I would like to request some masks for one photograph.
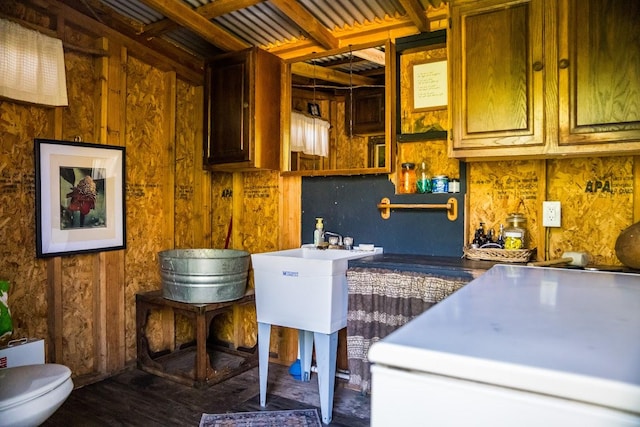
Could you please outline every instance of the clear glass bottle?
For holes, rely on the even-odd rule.
[[[415,164],[407,162],[408,163],[402,163],[401,168],[402,166],[398,188],[397,190],[398,194],[411,194],[416,192],[416,177]]]
[[[417,179],[416,184],[417,192],[421,194],[427,193],[431,193],[431,180],[427,173],[426,162],[423,161],[418,167],[416,173]]]
[[[514,250],[527,248],[526,233],[526,219],[522,213],[510,213],[506,219],[507,226],[504,230],[504,238],[505,244],[504,248]]]

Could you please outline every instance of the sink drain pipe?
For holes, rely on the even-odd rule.
[[[344,370],[336,369],[336,377],[341,379],[348,380],[349,380],[350,376],[350,372],[348,370]],[[312,365],[311,368],[311,372],[313,372],[317,374],[318,368],[317,370],[317,365]]]

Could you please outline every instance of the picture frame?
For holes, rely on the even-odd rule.
[[[448,93],[447,82],[448,78],[447,69],[447,60],[437,60],[435,61],[427,61],[413,64],[411,68],[411,90],[413,111],[417,112],[434,110],[446,108],[448,104]]]
[[[315,117],[319,117],[321,116],[319,104],[315,103],[308,103],[307,105],[309,114]]]
[[[385,165],[385,155],[386,151],[385,136],[383,135],[377,135],[368,137],[369,161],[368,167],[373,168],[383,168]]]
[[[126,249],[125,184],[125,147],[47,139],[34,139],[35,164],[36,254],[38,258]]]

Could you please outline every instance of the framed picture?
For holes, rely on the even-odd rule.
[[[411,90],[413,111],[426,111],[446,108],[448,101],[447,78],[447,60],[434,61],[414,64],[411,69],[412,73],[411,82],[412,87]]]
[[[125,232],[125,147],[43,139],[35,139],[34,144],[35,158],[36,216],[36,247],[37,257],[46,257],[124,249],[126,245]]]
[[[313,103],[308,103],[308,113],[313,116],[318,117],[320,117],[320,109],[319,104]]]
[[[385,168],[385,152],[386,148],[385,139],[385,135],[376,135],[374,136],[370,136],[368,140],[369,152],[369,163],[368,167],[379,168]]]

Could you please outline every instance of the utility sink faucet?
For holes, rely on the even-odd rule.
[[[343,236],[337,233],[329,231],[325,231],[324,234],[324,236],[331,236],[338,237],[338,246],[342,246],[343,244]]]

